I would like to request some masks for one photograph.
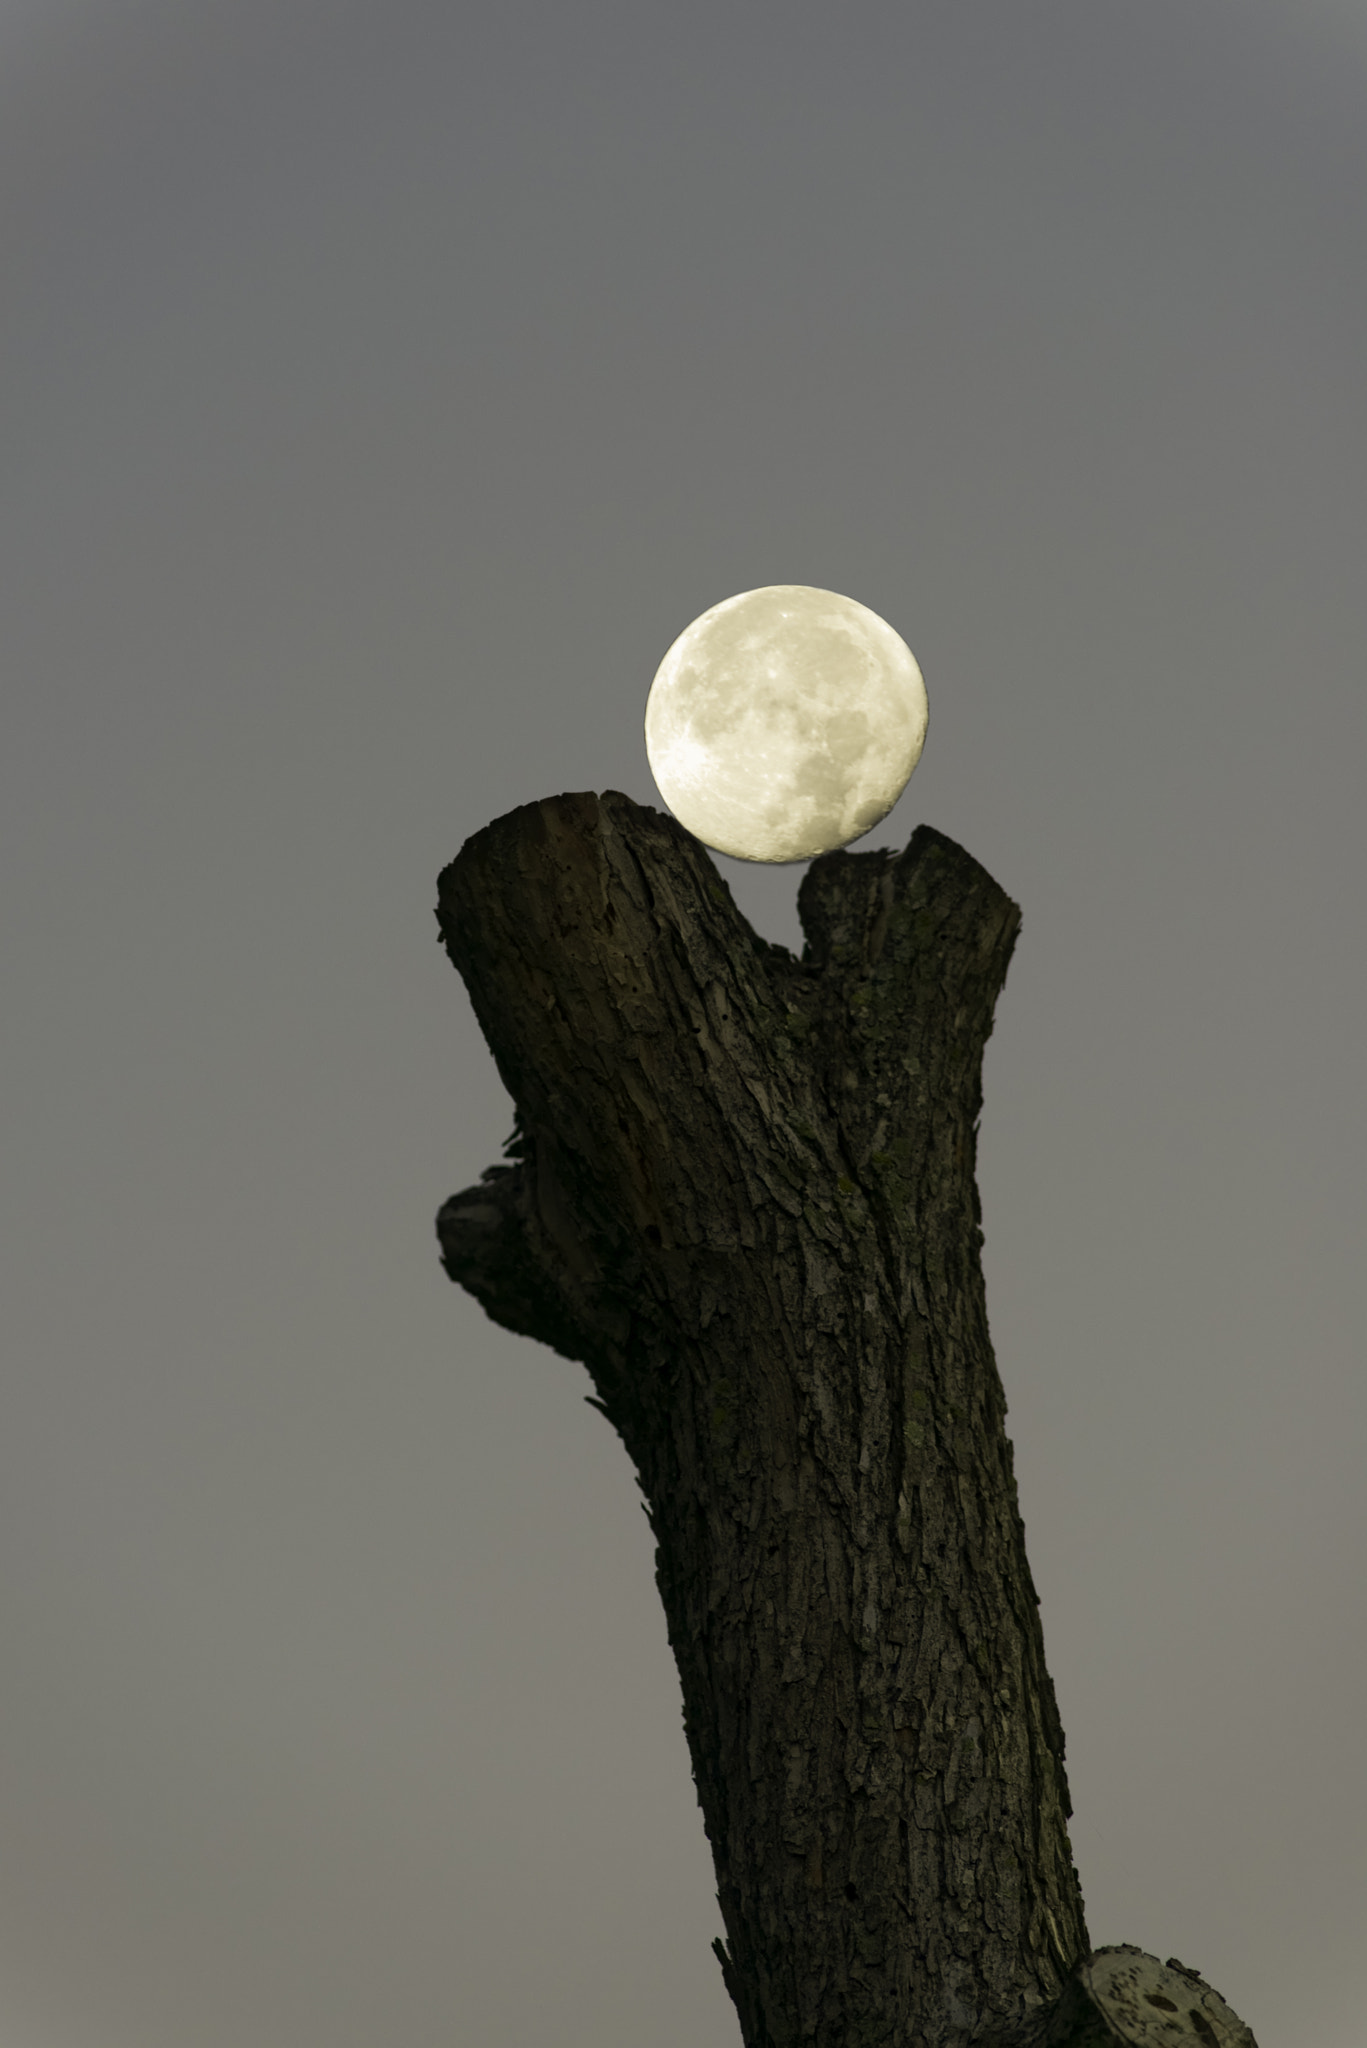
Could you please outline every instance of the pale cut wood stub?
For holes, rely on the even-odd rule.
[[[1205,1980],[1174,1957],[1164,1963],[1131,1945],[1101,1948],[1086,1959],[1066,1988],[1047,2038],[1047,2048],[1257,2048],[1252,2033]]]
[[[812,863],[798,896],[807,944],[801,961],[753,934],[703,847],[670,818],[615,792],[559,796],[522,807],[476,834],[439,878],[439,927],[518,1112],[506,1159],[439,1212],[443,1264],[498,1322],[582,1361],[635,1466],[657,1545],[657,1578],[683,1691],[684,1721],[728,1939],[716,1945],[747,2048],[1038,2048],[1090,1951],[1068,1837],[1062,1730],[1046,1665],[986,1315],[974,1167],[982,1053],[1021,919],[1016,905],[965,851],[925,826],[901,853],[831,854]]]

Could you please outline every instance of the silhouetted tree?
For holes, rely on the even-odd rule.
[[[812,863],[798,893],[806,944],[801,961],[754,935],[702,846],[668,817],[614,793],[565,795],[522,807],[476,834],[440,878],[439,926],[518,1112],[507,1160],[443,1206],[437,1224],[445,1267],[502,1324],[582,1361],[635,1466],[657,1544],[657,1571],[728,1942],[715,1944],[747,2048],[1031,2048],[1046,2041],[1251,2047],[1252,2037],[1199,1977],[1125,1947],[1091,1953],[1069,1840],[1063,1734],[1046,1665],[985,1306],[975,1158],[982,1055],[1021,919],[1017,906],[965,851],[924,825],[903,852],[831,853]]]

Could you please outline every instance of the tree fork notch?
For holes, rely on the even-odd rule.
[[[830,853],[811,864],[798,895],[806,943],[801,961],[752,932],[703,847],[669,817],[614,792],[564,795],[523,806],[474,835],[439,879],[438,924],[519,1115],[509,1159],[440,1210],[442,1262],[499,1323],[582,1361],[636,1468],[656,1540],[657,1578],[682,1685],[685,1727],[728,1940],[717,1948],[747,2048],[1032,2048],[1060,2018],[1063,1988],[1090,1948],[1070,1845],[1062,1730],[1047,1670],[986,1314],[975,1162],[982,1054],[1021,919],[1016,905],[960,846],[922,825],[903,852]]]

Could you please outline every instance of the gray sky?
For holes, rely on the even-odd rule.
[[[739,2036],[708,1942],[721,1927],[638,1491],[581,1368],[494,1329],[439,1270],[433,1212],[499,1154],[511,1113],[432,922],[436,871],[492,816],[557,790],[616,787],[653,802],[640,725],[651,674],[682,626],[724,595],[777,580],[843,590],[892,622],[926,671],[931,734],[906,797],[868,844],[903,843],[921,817],[963,842],[1024,905],[1024,928],[988,1055],[982,1153],[988,1295],[1075,1800],[1073,1836],[1095,1941],[1130,1941],[1206,1972],[1271,2048],[1360,2048],[1367,2035],[1364,1264],[1363,933],[1367,470],[1367,15],[1346,0],[1040,0],[427,6],[408,0],[81,5],[0,8],[0,317],[5,1346],[0,1501],[0,2048],[728,2048]],[[798,870],[722,866],[760,929],[791,941]]]

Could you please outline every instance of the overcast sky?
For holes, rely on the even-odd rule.
[[[495,1329],[439,1269],[433,1213],[499,1155],[512,1115],[432,920],[437,870],[489,819],[542,794],[614,787],[655,802],[640,730],[647,685],[671,640],[721,597],[779,580],[836,588],[882,613],[917,653],[932,702],[927,752],[876,844],[902,844],[922,818],[968,846],[1025,909],[989,1055],[981,1146],[988,1296],[1075,1805],[1072,1833],[1095,1943],[1127,1941],[1201,1969],[1271,2048],[1360,2048],[1367,2039],[1364,910],[1367,863],[1367,17],[1355,0],[944,0],[420,3],[416,0],[57,1],[0,8],[0,639],[5,1090],[0,1515],[0,2048],[733,2048],[740,2035],[708,1943],[722,1929],[637,1487],[582,1368]],[[792,943],[799,869],[721,864],[758,928]]]

